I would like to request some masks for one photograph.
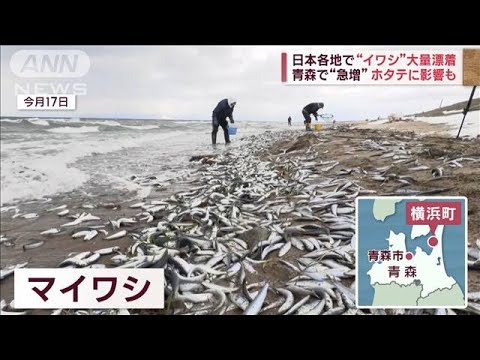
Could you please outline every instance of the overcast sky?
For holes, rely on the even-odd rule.
[[[320,86],[287,86],[281,83],[281,52],[296,48],[281,46],[126,46],[20,47],[3,46],[1,50],[1,116],[48,116],[130,118],[164,118],[202,120],[210,119],[212,111],[218,101],[226,97],[234,97],[238,100],[234,116],[237,120],[268,121],[284,121],[290,115],[296,120],[302,120],[301,108],[311,102],[325,102],[324,112],[332,113],[340,120],[357,120],[387,115],[391,113],[409,113],[425,111],[437,107],[443,98],[443,106],[468,99],[472,87],[454,86],[407,86],[403,85],[389,86],[373,85],[351,86],[340,85]],[[16,110],[15,83],[24,83],[25,79],[16,77],[10,69],[10,58],[17,51],[24,49],[81,49],[89,56],[91,65],[87,75],[73,81],[87,83],[87,95],[77,97],[77,110],[69,112],[22,112]],[[331,49],[332,47],[308,47],[302,46],[295,49]],[[396,47],[390,46],[383,49],[411,49],[421,47]],[[354,49],[382,49],[381,47],[356,47]]]

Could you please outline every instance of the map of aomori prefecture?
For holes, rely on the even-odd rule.
[[[361,308],[443,308],[465,308],[467,304],[467,220],[466,215],[468,207],[466,197],[358,197],[356,206],[357,222],[357,306]]]

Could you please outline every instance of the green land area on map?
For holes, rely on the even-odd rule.
[[[373,214],[375,219],[380,221],[384,221],[387,217],[392,215],[395,214],[395,205],[403,200],[399,199],[390,199],[386,198],[388,199],[377,199],[374,201],[373,208]]]
[[[373,286],[375,293],[372,305],[375,306],[401,306],[405,307],[412,306],[461,306],[464,302],[464,296],[462,290],[458,284],[453,285],[450,289],[439,289],[431,293],[424,298],[419,297],[423,286],[415,284],[401,285],[393,282],[389,284],[374,284]]]

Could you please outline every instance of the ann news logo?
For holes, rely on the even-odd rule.
[[[11,57],[10,63],[10,67],[12,71],[16,76],[24,78],[79,78],[84,76],[88,73],[90,66],[90,60],[88,55],[84,52],[80,50],[20,50]]]
[[[17,110],[75,110],[76,104],[75,96],[80,95],[87,95],[87,84],[79,80],[89,72],[91,63],[89,57],[84,51],[78,50],[19,50],[13,54],[10,60],[10,68],[12,72],[17,78],[14,84],[14,89],[17,100]],[[64,96],[68,97],[68,107],[59,106],[60,102],[56,103],[52,97],[57,97]],[[35,106],[26,104],[27,99],[35,99]],[[38,96],[42,97],[41,101],[37,101]]]

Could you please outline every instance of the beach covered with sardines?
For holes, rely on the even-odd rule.
[[[428,133],[378,129],[371,127],[340,124],[315,133],[298,130],[261,131],[238,140],[234,145],[215,150],[205,149],[188,159],[188,176],[179,177],[167,187],[160,184],[155,174],[130,176],[132,182],[150,186],[157,189],[135,200],[123,194],[88,197],[84,194],[71,192],[69,196],[51,197],[49,201],[33,201],[28,204],[2,207],[2,313],[52,313],[51,310],[17,310],[13,301],[13,272],[15,268],[34,267],[163,268],[165,272],[165,308],[161,310],[107,309],[54,310],[54,314],[248,314],[283,315],[480,314],[480,149],[478,140],[470,138],[460,140]],[[468,306],[464,309],[358,309],[355,304],[356,248],[355,199],[363,195],[393,196],[398,195],[426,196],[437,195],[468,196],[469,225],[468,230]]]

